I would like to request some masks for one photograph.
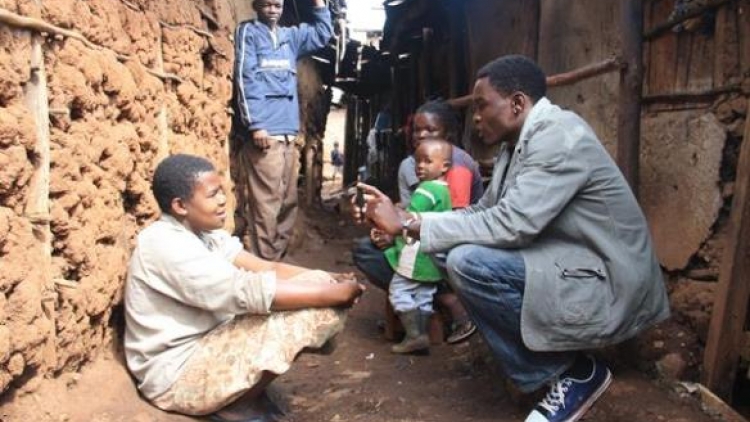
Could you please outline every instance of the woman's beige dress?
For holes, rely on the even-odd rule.
[[[199,348],[188,360],[181,375],[168,391],[152,401],[156,406],[164,410],[193,415],[202,415],[214,412],[224,407],[243,395],[260,380],[264,371],[279,375],[287,371],[297,355],[303,348],[318,348],[344,328],[345,311],[326,308],[273,313],[266,316],[245,315],[219,327],[207,334],[199,343]],[[303,274],[308,281],[313,273],[322,280],[328,280],[328,274],[321,271],[313,271]]]

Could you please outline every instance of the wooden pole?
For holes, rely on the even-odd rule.
[[[623,69],[623,60],[618,57],[611,57],[611,58],[575,69],[568,72],[547,76],[546,81],[548,87],[557,87],[571,85],[580,81],[604,74]],[[470,106],[473,100],[472,93],[461,97],[457,97],[446,100],[448,104],[455,108],[464,108]]]
[[[737,167],[737,173],[725,251],[722,260],[718,284],[712,312],[704,358],[703,382],[706,386],[728,402],[730,402],[738,365],[740,350],[743,344],[744,330],[750,293],[750,116],[745,121],[744,139],[741,145]]]
[[[621,72],[619,98],[617,160],[621,170],[636,196],[638,197],[641,106],[643,63],[642,54],[643,0],[620,0],[620,29],[622,40],[622,57],[626,66]]]
[[[28,31],[31,44],[31,77],[25,88],[24,103],[34,117],[36,141],[36,149],[38,156],[30,186],[30,194],[24,213],[31,223],[33,232],[38,242],[38,249],[33,253],[36,257],[39,270],[42,301],[41,306],[43,311],[47,332],[47,337],[42,350],[43,357],[42,364],[45,371],[54,369],[57,363],[56,314],[55,304],[57,300],[52,275],[52,241],[49,192],[51,163],[49,106],[47,81],[43,50],[44,38],[34,31]]]
[[[568,85],[600,75],[623,69],[623,61],[618,57],[611,57],[611,58],[579,68],[569,72],[548,76],[546,80],[548,88]]]

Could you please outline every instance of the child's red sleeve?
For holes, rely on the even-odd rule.
[[[446,175],[446,179],[449,189],[451,198],[452,206],[454,209],[467,207],[470,203],[471,192],[471,188],[473,177],[472,173],[468,168],[461,166],[455,166],[450,169]]]

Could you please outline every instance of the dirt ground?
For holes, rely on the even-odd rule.
[[[457,421],[522,421],[534,402],[510,393],[478,334],[458,346],[441,345],[433,347],[431,356],[408,357],[392,355],[378,327],[385,299],[384,293],[371,286],[359,305],[352,309],[345,331],[339,336],[337,349],[330,355],[302,354],[290,371],[275,382],[272,393],[290,411],[289,422],[346,421],[452,422]],[[102,422],[136,422],[187,421],[195,419],[163,413],[141,399],[124,367],[118,346],[114,345],[79,374],[64,374],[55,380],[44,380],[34,393],[25,394],[21,391],[7,394],[0,408],[0,422],[34,421],[45,422],[83,421]],[[615,382],[588,416],[588,421],[712,421],[710,417],[701,412],[697,403],[652,380],[624,363],[612,362]],[[334,271],[354,271],[350,251],[352,239],[365,233],[364,229],[354,226],[329,203],[325,209],[307,212],[304,245],[290,256],[298,264]]]

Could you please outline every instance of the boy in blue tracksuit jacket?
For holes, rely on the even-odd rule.
[[[296,72],[296,60],[325,46],[333,33],[328,9],[322,0],[314,0],[313,22],[293,27],[281,27],[277,25],[283,11],[283,0],[254,0],[253,7],[257,14],[257,19],[241,23],[237,28],[235,36],[235,93],[238,124],[237,136],[242,142],[240,157],[240,178],[237,182],[240,192],[238,210],[248,226],[252,248],[258,256],[270,260],[279,260],[285,254],[297,214],[297,179],[299,171],[299,153],[295,143],[300,124]],[[246,182],[246,192],[242,187]]]

